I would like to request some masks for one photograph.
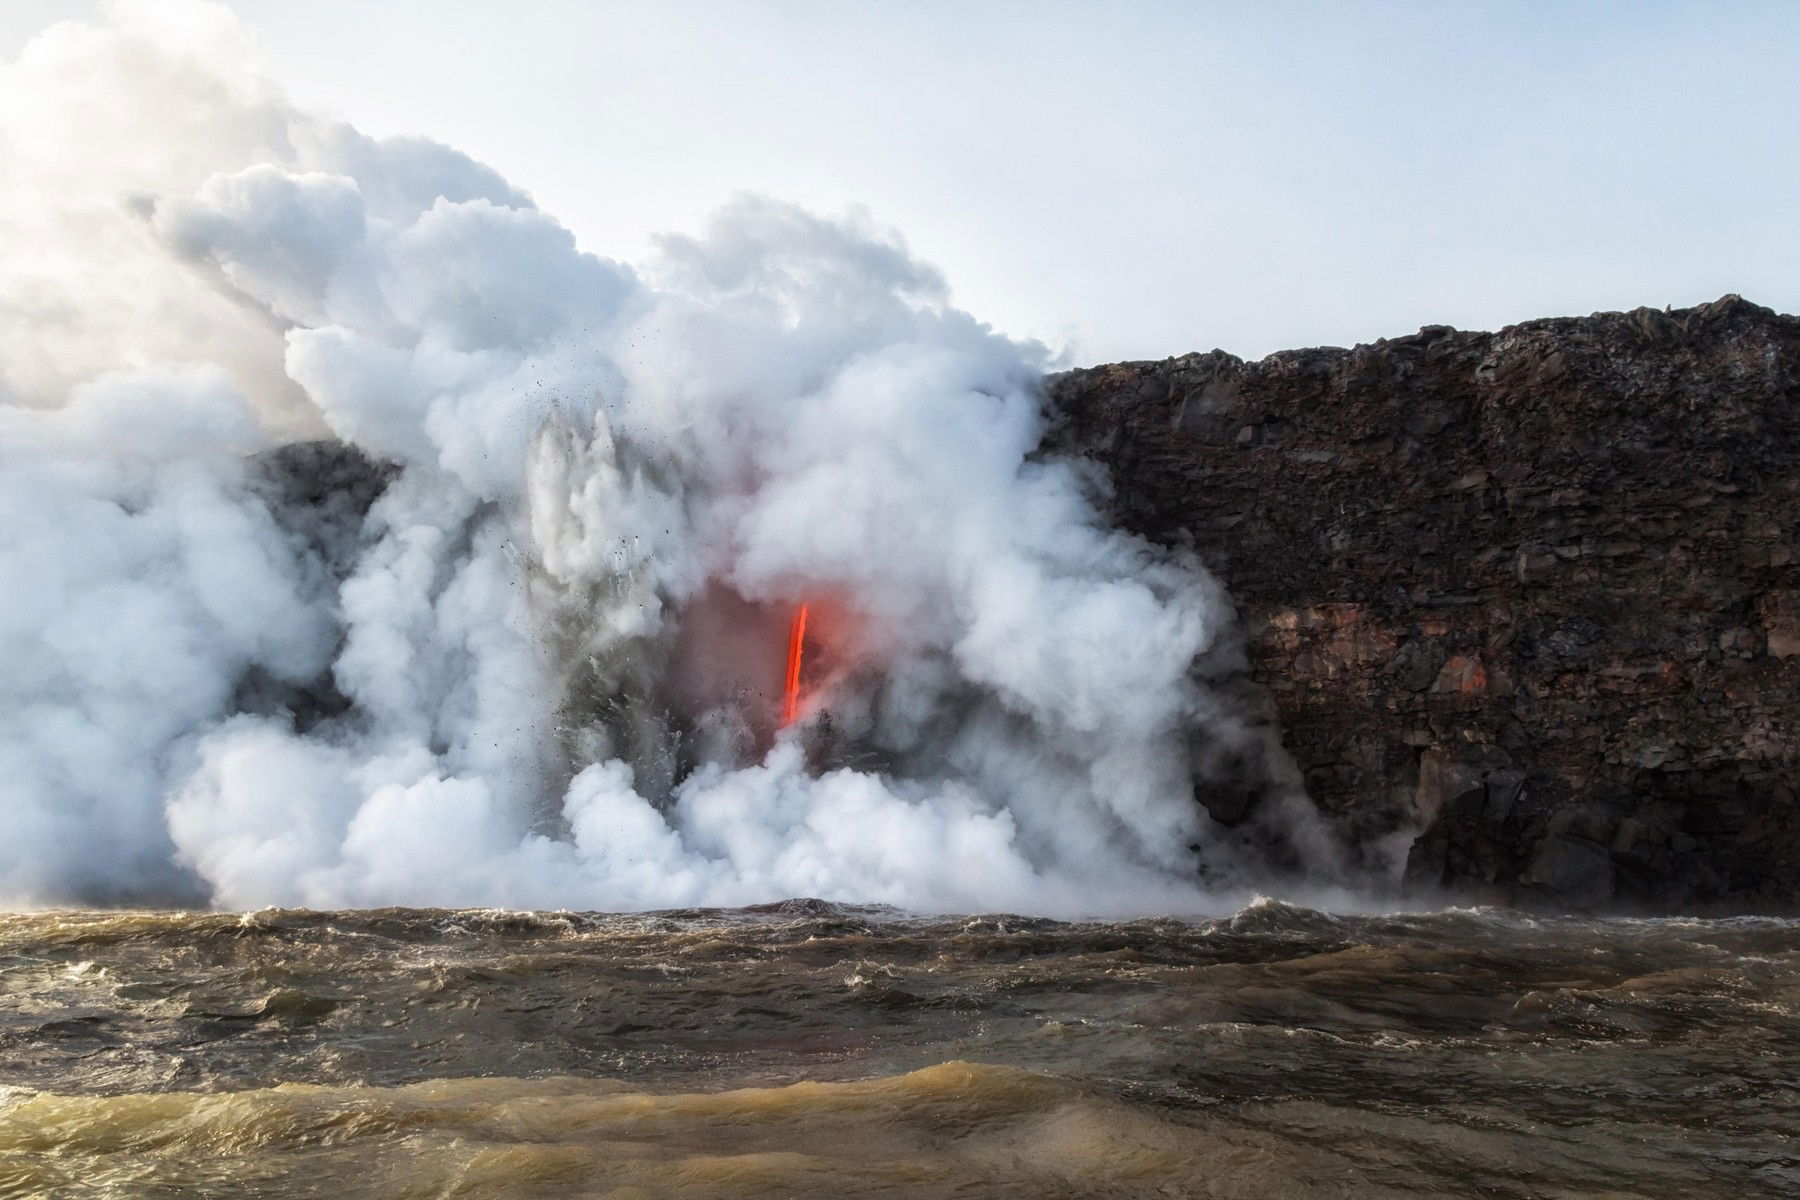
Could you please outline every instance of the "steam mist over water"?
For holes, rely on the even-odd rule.
[[[227,906],[479,905],[610,909],[743,904],[802,894],[928,910],[1010,909],[1058,914],[1217,909],[1237,903],[1275,861],[1330,879],[1338,853],[1222,685],[1239,668],[1228,601],[1196,562],[1107,527],[1083,466],[1042,453],[1044,348],[1003,338],[951,304],[946,282],[863,216],[827,219],[770,199],[740,198],[696,235],[664,237],[655,260],[630,266],[587,252],[525,193],[454,150],[417,138],[378,140],[294,109],[255,70],[232,17],[211,7],[121,8],[105,26],[63,25],[41,34],[3,74],[0,300],[0,733],[0,894],[18,904],[154,900]],[[1241,785],[1247,771],[1269,792],[1252,824],[1229,834],[1206,819],[1194,789]],[[778,729],[787,629],[800,603],[811,611],[798,722]]]

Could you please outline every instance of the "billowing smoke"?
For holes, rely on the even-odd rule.
[[[18,901],[179,899],[227,906],[433,904],[623,908],[746,903],[802,894],[936,910],[1145,911],[1228,903],[1264,869],[1257,846],[1322,869],[1330,852],[1258,731],[1214,685],[1237,668],[1226,600],[1196,563],[1106,527],[1082,466],[1041,453],[1043,348],[1005,339],[950,304],[944,281],[881,228],[745,198],[636,269],[594,255],[491,170],[424,139],[376,140],[294,110],[254,70],[228,13],[115,8],[108,24],[48,30],[0,78],[0,239],[0,812],[0,893]],[[791,613],[810,606],[799,722],[779,728],[783,658]],[[1195,787],[1264,790],[1255,819],[1230,834],[1206,816]]]

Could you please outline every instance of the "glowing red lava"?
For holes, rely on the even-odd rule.
[[[792,724],[797,719],[799,707],[799,686],[804,643],[809,607],[803,602],[796,611],[791,624],[783,696],[781,723],[783,727]]]

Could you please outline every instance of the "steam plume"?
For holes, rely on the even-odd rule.
[[[488,168],[424,139],[377,140],[295,110],[255,71],[229,14],[198,6],[114,9],[109,24],[50,29],[5,70],[0,180],[18,200],[0,230],[22,253],[0,265],[0,762],[0,892],[22,900],[176,898],[230,905],[478,904],[615,908],[753,902],[801,893],[922,908],[1090,912],[1205,907],[1212,888],[1239,888],[1244,851],[1194,803],[1195,771],[1256,741],[1205,682],[1234,665],[1227,602],[1196,563],[1106,527],[1080,466],[1041,455],[1043,348],[1002,338],[950,303],[944,280],[862,216],[831,221],[779,202],[744,197],[636,269],[595,255]],[[789,617],[801,602],[812,612],[801,721],[778,729]],[[1294,798],[1265,804],[1264,819],[1313,856],[1328,853]]]

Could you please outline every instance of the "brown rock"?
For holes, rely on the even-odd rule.
[[[1607,847],[1584,838],[1568,835],[1557,835],[1545,839],[1537,846],[1520,881],[1541,890],[1552,898],[1574,908],[1587,909],[1601,905],[1612,898],[1615,885],[1613,861]]]
[[[1758,598],[1755,609],[1766,632],[1768,653],[1777,658],[1786,659],[1800,654],[1800,590],[1784,589],[1770,589]]]

